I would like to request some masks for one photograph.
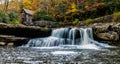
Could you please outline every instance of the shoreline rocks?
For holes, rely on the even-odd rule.
[[[111,45],[120,46],[120,25],[117,25],[120,23],[117,23],[117,24],[105,26],[104,27],[100,26],[102,27],[98,27],[96,26],[97,27],[92,27],[93,29],[93,35],[95,40],[105,42]]]

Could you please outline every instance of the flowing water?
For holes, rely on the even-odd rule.
[[[80,28],[71,28],[73,29],[67,28],[61,28],[59,29],[52,30],[54,31],[52,32],[51,36],[45,38],[41,38],[31,39],[28,43],[28,44],[24,46],[29,47],[55,47],[62,48],[79,49],[81,48],[84,49],[82,48],[89,49],[87,48],[92,49],[97,49],[109,47],[113,47],[106,44],[100,43],[94,40],[92,32],[92,28],[84,28],[86,29]]]
[[[84,28],[71,28],[73,29],[67,28],[59,28],[61,29],[56,29],[52,32],[51,36],[43,38],[40,38],[32,39],[25,45],[20,47],[12,48],[4,47],[6,48],[1,47],[0,50],[0,64],[120,64],[120,48],[107,45],[107,44],[100,43],[94,40],[92,33],[92,29],[90,28],[82,29]]]

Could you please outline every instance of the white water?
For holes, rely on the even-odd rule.
[[[63,49],[61,48],[68,49],[78,49],[76,48],[85,49],[96,49],[108,47],[113,47],[106,44],[100,43],[94,40],[93,38],[92,29],[90,28],[82,29],[84,28],[71,28],[73,29],[67,28],[59,28],[61,29],[57,29],[53,30],[51,36],[44,38],[31,39],[28,43],[28,44],[24,46],[29,47],[41,47],[43,48],[50,47],[48,48],[53,47],[51,48],[55,47],[55,48],[57,47]]]
[[[60,54],[65,55],[77,54],[77,52],[71,51],[55,51],[51,53],[54,55],[62,55]]]

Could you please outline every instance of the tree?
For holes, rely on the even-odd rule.
[[[5,0],[4,3],[4,11],[7,11],[8,10],[9,0]]]
[[[46,9],[44,8],[45,9],[40,9],[36,10],[36,11],[33,18],[34,21],[39,20],[45,20],[52,21],[53,19],[53,17],[49,14],[48,14]]]
[[[36,10],[38,8],[39,0],[23,0],[23,4],[24,8],[32,10]]]

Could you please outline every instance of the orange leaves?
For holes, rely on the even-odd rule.
[[[105,4],[103,3],[98,3],[96,2],[91,6],[96,8],[101,6]]]
[[[71,5],[71,9],[67,11],[69,12],[66,12],[66,14],[77,12],[78,12],[78,11],[77,7],[75,3],[72,3]]]
[[[88,11],[90,11],[96,8],[98,8],[104,5],[105,4],[101,2],[97,3],[99,2],[96,2],[92,4],[85,5],[85,9]]]

